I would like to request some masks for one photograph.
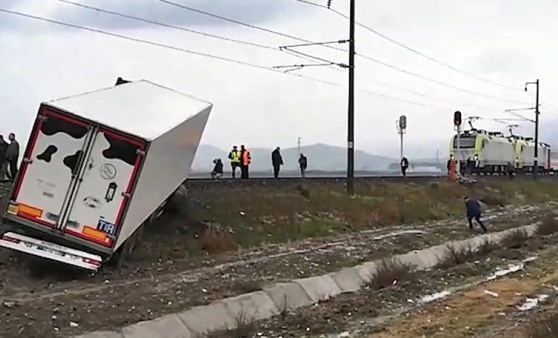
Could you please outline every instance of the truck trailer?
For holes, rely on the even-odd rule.
[[[3,211],[4,221],[11,229],[0,237],[1,247],[95,271],[99,270],[102,265],[130,251],[141,228],[161,214],[165,205],[182,186],[188,175],[212,108],[210,103],[145,80],[137,81],[119,81],[115,86],[40,104],[19,171]]]

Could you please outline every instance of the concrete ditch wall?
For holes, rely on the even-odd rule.
[[[377,267],[378,261],[364,263],[350,268],[345,268],[330,274],[294,280],[292,282],[275,284],[262,290],[217,301],[208,305],[195,307],[177,314],[167,315],[150,321],[146,321],[125,327],[120,332],[110,331],[99,331],[79,336],[78,338],[201,338],[208,332],[235,328],[240,318],[261,320],[280,314],[281,312],[311,305],[338,295],[358,291],[363,283],[369,282]],[[533,224],[496,233],[485,234],[464,240],[450,242],[421,250],[417,250],[391,257],[401,262],[414,265],[418,270],[426,270],[434,267],[445,253],[448,245],[452,245],[457,248],[466,248],[470,246],[474,251],[487,240],[499,243],[507,233],[521,229],[527,232],[530,237],[534,235],[537,225]]]

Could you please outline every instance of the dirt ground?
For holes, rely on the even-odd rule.
[[[404,200],[398,199],[395,192],[390,195],[392,205],[379,198],[386,195],[390,187],[374,186],[379,190],[350,202],[338,196],[339,187],[309,187],[311,197],[332,188],[326,195],[341,204],[325,204],[323,197],[308,202],[292,201],[300,189],[282,191],[280,187],[263,188],[248,192],[213,188],[189,189],[192,201],[190,218],[231,228],[235,242],[246,248],[217,255],[207,255],[201,250],[190,250],[189,246],[204,235],[181,225],[192,220],[182,220],[168,216],[146,232],[146,236],[129,264],[120,271],[106,270],[92,276],[54,264],[37,261],[5,251],[0,251],[0,337],[65,337],[93,330],[116,328],[229,296],[261,289],[264,285],[279,281],[325,273],[373,259],[471,236],[463,221],[450,218],[463,212],[462,196],[470,190],[462,187],[453,188],[431,185],[420,187],[411,184],[398,186],[393,190],[409,194]],[[474,191],[489,201],[493,210],[486,214],[491,231],[532,223],[556,207],[554,203],[541,203],[554,197],[549,190],[520,183],[502,183],[486,184]],[[288,216],[298,213],[308,218],[322,230],[316,232],[312,225],[307,233],[295,226],[299,220]],[[334,223],[323,223],[321,208],[339,214]],[[419,213],[412,213],[401,206],[419,204]],[[435,279],[447,280],[448,285],[452,284],[451,278],[440,275]],[[375,215],[370,223],[364,224],[368,213]],[[510,203],[525,204],[527,200],[535,204],[518,207]],[[249,227],[254,231],[253,239],[247,239]],[[288,232],[295,229],[294,233],[280,237],[279,232]],[[420,290],[435,290],[425,283]],[[428,218],[422,208],[428,205]],[[350,215],[357,209],[360,216]],[[387,297],[391,295],[392,290],[386,290]],[[360,204],[359,209],[350,203]],[[442,211],[433,215],[432,210]]]

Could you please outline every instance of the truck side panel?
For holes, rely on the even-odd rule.
[[[116,247],[120,246],[158,207],[164,201],[186,180],[211,111],[212,105],[151,142],[148,149],[137,185],[131,199]]]

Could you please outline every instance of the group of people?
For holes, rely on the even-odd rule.
[[[240,151],[237,146],[233,146],[232,150],[229,152],[228,157],[231,167],[232,179],[236,178],[236,172],[237,168],[240,168],[241,179],[249,179],[249,170],[252,158],[249,150],[244,145],[240,145]],[[281,168],[284,164],[283,158],[280,151],[280,146],[271,152],[271,162],[273,170],[274,178],[279,178]],[[211,173],[212,178],[216,179],[222,177],[224,172],[224,166],[221,159],[213,159],[214,167]],[[301,176],[305,178],[308,164],[307,157],[301,153],[298,160]]]
[[[3,135],[0,135],[0,181],[14,180],[18,171],[19,151],[20,153],[19,144],[14,133],[10,133],[8,137],[8,142],[4,139]]]

